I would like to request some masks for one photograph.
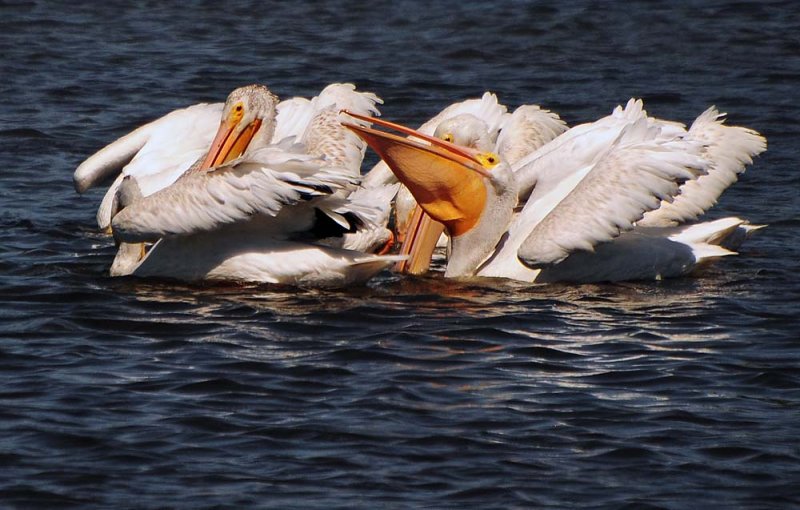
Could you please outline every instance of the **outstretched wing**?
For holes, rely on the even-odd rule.
[[[519,202],[527,201],[529,196],[540,195],[557,186],[562,186],[564,181],[571,178],[579,169],[584,168],[612,146],[626,127],[647,117],[641,100],[630,99],[624,109],[618,105],[610,115],[589,123],[580,124],[562,133],[549,142],[517,161],[513,168],[518,186]]]
[[[166,236],[183,235],[210,230],[249,219],[255,215],[273,217],[286,207],[317,198],[331,195],[340,189],[355,184],[345,170],[335,167],[321,167],[320,159],[307,154],[285,150],[275,145],[255,152],[245,160],[239,159],[228,165],[205,172],[187,174],[170,186],[154,194],[136,201],[115,216],[112,225],[115,237],[123,242],[136,242],[151,241]]]
[[[292,137],[298,140],[301,138],[306,128],[311,121],[315,113],[315,108],[310,99],[299,97],[294,97],[289,99],[281,101],[276,107],[276,112],[275,127],[272,140],[273,143],[277,143],[287,138]]]
[[[219,125],[222,103],[198,104],[171,112],[156,120],[142,126],[104,147],[81,163],[75,171],[73,178],[76,190],[81,193],[99,184],[117,172],[123,171],[127,175],[141,176],[161,173],[167,168],[179,166],[189,161],[187,168],[197,159],[197,150],[203,151],[208,148]]]
[[[696,119],[686,135],[687,139],[698,141],[704,145],[703,155],[710,163],[707,174],[698,177],[683,184],[674,200],[662,202],[659,208],[647,213],[638,224],[644,226],[672,226],[696,219],[714,205],[724,190],[737,181],[738,177],[752,161],[753,157],[766,150],[766,139],[755,131],[742,127],[724,125],[724,113],[720,113],[713,105]]]
[[[558,263],[576,250],[592,250],[596,244],[613,239],[622,232],[633,228],[633,224],[647,211],[658,207],[661,200],[670,198],[675,194],[681,181],[691,179],[705,170],[706,162],[699,156],[700,146],[687,141],[667,142],[658,137],[658,130],[648,129],[646,120],[642,119],[627,127],[611,149],[583,171],[584,177],[549,211],[537,211],[545,216],[530,232],[518,251],[518,257],[529,267],[538,267]]]
[[[349,83],[335,83],[329,85],[317,96],[312,99],[294,98],[281,102],[278,106],[277,124],[272,143],[277,143],[288,137],[293,137],[306,146],[308,153],[325,158],[325,165],[350,169],[353,176],[358,176],[366,147],[365,143],[356,135],[342,126],[339,112],[344,109],[367,116],[380,114],[376,105],[383,103],[381,99],[373,93],[357,91],[354,85]]]
[[[443,110],[438,114],[420,126],[419,131],[424,134],[433,135],[437,127],[442,121],[455,116],[463,114],[471,114],[485,122],[490,132],[499,130],[507,115],[507,107],[499,103],[496,94],[489,92],[485,92],[480,99],[471,99],[450,105]]]
[[[360,176],[361,165],[367,144],[353,132],[342,125],[343,120],[351,120],[339,112],[343,109],[366,116],[379,115],[377,104],[383,103],[376,95],[368,92],[357,92],[353,84],[333,84],[326,87],[315,100],[317,107],[317,112],[304,133],[302,141],[306,146],[309,154],[324,157],[326,166],[335,166],[347,169],[352,177]]]
[[[146,195],[170,185],[206,152],[219,125],[222,103],[209,104],[199,104],[171,112],[164,116],[137,129],[106,146],[85,160],[75,171],[73,179],[76,190],[81,193],[100,184],[117,173],[120,174],[108,190],[102,201],[97,214],[98,225],[104,229],[110,224],[113,199],[123,178],[128,175],[136,178],[142,191]]]

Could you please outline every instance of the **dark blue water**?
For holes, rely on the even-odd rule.
[[[592,509],[793,508],[800,506],[800,173],[800,11],[792,1],[545,2],[444,3],[378,2],[182,2],[47,2],[0,0],[0,508],[588,508]],[[733,256],[693,278],[612,285],[526,285],[497,281],[467,283],[383,274],[366,287],[334,292],[262,287],[190,286],[106,277],[115,250],[109,239],[94,231],[94,214],[103,190],[79,196],[72,190],[71,173],[82,159],[112,139],[172,109],[203,101],[221,101],[234,86],[264,81],[280,96],[312,95],[332,81],[351,81],[384,97],[384,117],[416,125],[451,102],[494,90],[506,104],[536,103],[557,111],[571,124],[598,118],[632,96],[643,97],[650,114],[688,122],[712,103],[729,113],[729,123],[753,127],[767,136],[770,148],[723,198],[711,217],[735,214],[769,225]]]

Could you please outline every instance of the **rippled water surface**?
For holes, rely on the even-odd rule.
[[[791,508],[800,506],[800,300],[799,258],[800,10],[790,1],[556,2],[433,3],[383,2],[120,2],[85,3],[0,0],[0,500],[2,508],[81,508]],[[386,118],[416,125],[449,103],[493,89],[508,106],[535,102],[560,113],[571,124],[598,118],[631,96],[642,97],[653,115],[688,122],[712,103],[729,113],[729,123],[751,126],[767,136],[770,146],[713,211],[713,217],[735,214],[769,225],[732,257],[691,278],[610,285],[524,285],[501,281],[457,282],[382,274],[367,286],[338,292],[242,286],[191,286],[106,277],[115,248],[94,228],[94,213],[104,190],[76,195],[70,174],[81,160],[114,138],[172,109],[203,101],[221,101],[234,86],[263,81],[281,96],[312,95],[332,81],[351,81],[384,97]]]

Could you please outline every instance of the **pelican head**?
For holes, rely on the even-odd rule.
[[[274,130],[274,123],[278,101],[278,97],[270,91],[266,86],[254,84],[238,88],[230,93],[223,108],[220,126],[207,155],[201,164],[200,169],[205,169],[221,165],[242,155],[249,148],[257,148],[270,143]]]
[[[460,146],[472,148],[484,152],[491,152],[494,146],[494,142],[491,138],[488,125],[481,119],[471,114],[466,113],[454,116],[443,121],[438,125],[434,133],[435,137]]]
[[[355,132],[374,149],[411,193],[425,212],[433,219],[443,224],[454,243],[459,238],[482,238],[481,249],[474,252],[470,258],[474,258],[486,250],[483,245],[490,244],[488,250],[492,249],[505,231],[516,203],[516,182],[510,169],[496,154],[457,145],[437,137],[432,137],[406,127],[376,118],[369,118],[349,113],[353,117],[409,135],[411,139],[351,123],[343,124]],[[425,253],[429,260],[431,253]],[[487,256],[483,253],[481,260]]]

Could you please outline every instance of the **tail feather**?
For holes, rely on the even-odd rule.
[[[714,221],[704,222],[688,226],[676,227],[677,232],[670,235],[670,239],[692,246],[697,245],[716,246],[726,251],[736,250],[751,234],[767,225],[753,225],[738,217],[726,217]]]
[[[737,252],[729,250],[721,246],[712,244],[702,243],[692,243],[690,246],[698,264],[701,264],[715,260],[722,257],[733,255],[737,255]]]

